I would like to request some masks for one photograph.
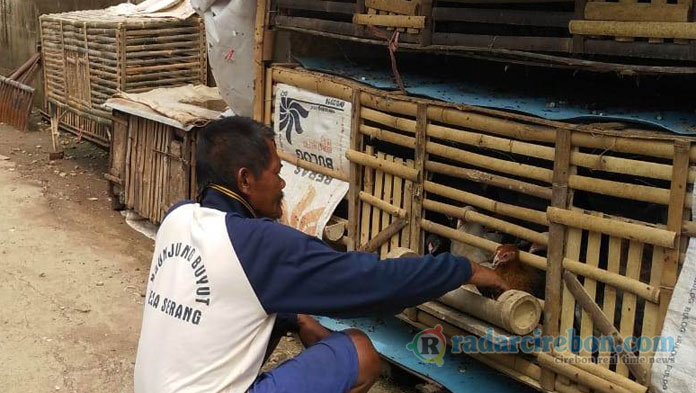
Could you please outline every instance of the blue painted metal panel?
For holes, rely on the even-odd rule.
[[[662,128],[673,133],[696,135],[696,113],[692,105],[679,108],[676,103],[688,101],[652,96],[652,92],[644,91],[637,87],[631,89],[605,88],[601,85],[586,86],[580,81],[563,81],[563,83],[547,83],[543,86],[524,88],[517,86],[510,86],[501,79],[480,77],[470,72],[461,72],[456,79],[417,74],[402,70],[401,75],[406,89],[410,94],[448,102],[519,112],[551,120],[578,122],[634,122]],[[319,58],[301,58],[297,60],[306,68],[338,75],[355,80],[380,89],[391,90],[397,89],[390,69],[355,63],[346,63]],[[569,96],[574,102],[567,102]]]
[[[431,363],[425,363],[413,354],[406,346],[414,339],[414,331],[404,323],[393,317],[387,317],[383,319],[367,318],[345,319],[336,319],[324,317],[316,317],[321,324],[331,330],[337,331],[353,327],[362,330],[370,337],[377,351],[385,357],[398,364],[416,373],[427,377],[439,383],[454,393],[466,393],[470,392],[483,393],[529,393],[537,391],[516,381],[468,356],[452,354],[448,349],[441,367]]]

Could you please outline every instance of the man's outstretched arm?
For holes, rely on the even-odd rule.
[[[438,297],[466,283],[472,283],[478,286],[506,289],[506,285],[492,270],[470,263],[467,259],[453,256],[446,253],[436,257],[430,256],[380,260],[376,254],[357,252],[337,252],[320,240],[293,229],[268,220],[252,220],[228,215],[227,222],[228,231],[235,251],[256,294],[264,308],[269,313],[288,312],[334,316],[354,316],[381,313],[395,313],[406,307],[413,306]]]

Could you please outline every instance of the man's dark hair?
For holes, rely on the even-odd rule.
[[[196,161],[196,174],[198,191],[202,192],[204,188],[212,183],[227,187],[238,193],[236,176],[240,168],[246,167],[257,177],[268,167],[270,159],[270,152],[266,141],[274,139],[274,132],[268,127],[247,117],[235,116],[213,121],[198,133]]]

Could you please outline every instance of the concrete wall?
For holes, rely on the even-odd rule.
[[[125,2],[127,0],[0,0],[0,74],[6,75],[13,69],[25,62],[36,50],[39,37],[38,17],[43,14],[50,13],[56,13],[87,9],[98,9]],[[33,84],[37,91],[35,98],[35,105],[40,106],[43,102],[42,76],[39,72]],[[144,0],[131,0],[130,3],[138,3]]]

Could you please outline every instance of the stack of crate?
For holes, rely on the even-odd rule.
[[[185,20],[168,17],[142,17],[122,16],[106,10],[90,10],[40,16],[42,52],[44,64],[44,84],[46,103],[56,106],[61,127],[105,147],[109,145],[112,122],[111,114],[100,106],[118,91],[131,92],[142,92],[158,87],[178,86],[188,84],[207,84],[207,55],[204,26],[200,17],[193,16]]]

